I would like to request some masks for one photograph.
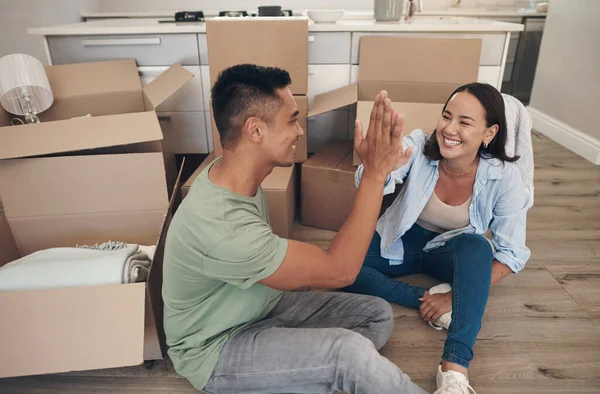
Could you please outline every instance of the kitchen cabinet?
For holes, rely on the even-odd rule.
[[[498,89],[500,89],[501,82],[500,77],[501,66],[480,66],[478,74],[478,82],[487,83],[493,86]]]
[[[165,152],[180,154],[204,154],[209,153],[208,137],[206,127],[206,112],[202,111],[194,111],[192,112],[159,112],[157,113],[163,134],[163,148]]]
[[[159,106],[156,111],[164,111],[168,112],[175,111],[203,111],[208,108],[204,105],[201,74],[201,70],[199,66],[183,66],[189,71],[194,74],[194,77],[178,91]],[[168,69],[168,66],[156,66],[154,67],[138,67],[138,72],[143,85],[146,85],[154,80],[158,76]]]
[[[201,79],[202,89],[202,93],[204,105],[205,110],[210,110],[211,85],[210,80],[210,73],[209,66],[203,64],[200,68]]]
[[[208,51],[207,38],[206,34],[198,34],[197,36],[198,50],[199,63],[203,65],[207,65],[209,64],[208,59]]]
[[[351,67],[349,64],[339,65],[308,65],[308,107],[311,108],[315,95],[337,89],[348,85],[350,81],[350,71]]]
[[[47,37],[48,45],[53,64],[65,64],[134,58],[139,66],[169,66],[176,62],[182,65],[199,65],[197,34],[150,34],[148,35],[116,35],[100,36],[96,35],[82,36],[55,36]]]
[[[351,42],[351,32],[322,32],[320,33],[310,33],[308,38],[309,40],[308,51],[308,60],[309,64],[348,64],[350,60]]]

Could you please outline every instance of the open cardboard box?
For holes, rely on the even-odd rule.
[[[463,84],[477,81],[481,48],[481,39],[367,36],[361,37],[358,82],[336,90],[317,95],[307,117],[312,117],[338,108],[357,103],[357,119],[362,121],[365,133],[368,127],[370,115],[375,97],[382,90],[386,90],[392,102],[392,107],[405,113],[405,130],[408,134],[413,130],[419,128],[429,132],[434,130],[444,104],[452,92]],[[353,157],[353,165],[357,167],[361,162],[355,151]]]
[[[295,182],[295,166],[290,167],[276,167],[271,174],[268,175],[261,185],[267,202],[270,224],[274,233],[281,237],[290,239],[292,237],[294,224],[296,191]],[[191,186],[197,177],[217,156],[214,152],[207,157],[199,167],[184,184],[181,189],[182,199],[188,195]]]
[[[0,112],[4,127],[0,127],[0,195],[4,208],[4,216],[0,218],[0,265],[42,249],[115,240],[143,245],[157,245],[151,272],[147,283],[7,292],[0,293],[0,377],[17,376],[105,368],[139,364],[144,360],[162,359],[165,349],[164,333],[162,327],[162,255],[165,233],[169,223],[177,189],[173,179],[173,197],[169,199],[164,158],[161,148],[162,134],[154,109],[191,78],[191,74],[179,66],[174,66],[142,90],[134,61],[122,61],[56,66],[46,68],[56,101],[39,124],[11,126],[7,114]],[[92,118],[74,118],[88,113],[93,114]]]
[[[206,25],[211,87],[223,70],[237,64],[249,63],[282,68],[290,74],[292,82],[289,87],[300,110],[299,122],[305,133],[299,140],[296,149],[295,159],[296,163],[304,162],[307,158],[307,140],[306,129],[308,106],[307,94],[308,86],[308,19],[304,17],[294,18],[222,18],[207,20]],[[211,109],[211,116],[214,150],[218,156],[222,155],[222,149]]]
[[[34,230],[43,238],[53,238],[54,231],[59,233],[54,244],[28,244],[34,251],[52,247],[92,244],[115,240],[143,245],[157,245],[147,282],[99,286],[60,288],[54,289],[0,292],[0,331],[0,378],[139,365],[145,360],[161,359],[167,352],[163,325],[162,270],[165,240],[178,198],[180,172],[176,180],[176,186],[168,203],[164,198],[164,180],[145,185],[143,189],[137,188],[138,184],[132,184],[122,192],[131,194],[130,200],[134,200],[146,192],[158,193],[156,210],[147,212],[148,218],[141,212],[120,215],[109,214],[76,215],[89,223],[84,233],[79,226],[61,222],[60,217],[49,218],[49,224]],[[24,256],[11,232],[11,219],[0,216],[0,266]],[[96,199],[93,191],[77,193],[78,197],[91,201]],[[6,211],[9,218],[13,208],[9,202]],[[118,177],[120,172],[107,170]],[[106,223],[115,218],[115,224]],[[71,191],[62,190],[65,195]],[[132,223],[125,223],[128,218]]]
[[[93,153],[144,152],[162,152],[166,169],[168,191],[172,190],[177,172],[174,155],[163,151],[161,141],[163,137],[155,109],[193,78],[193,74],[176,63],[147,85],[142,86],[134,59],[49,66],[45,67],[54,98],[53,106],[39,115],[41,123],[12,126],[10,121],[14,116],[0,108],[0,160],[56,154],[72,154],[88,150]]]

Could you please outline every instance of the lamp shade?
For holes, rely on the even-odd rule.
[[[6,111],[15,115],[26,115],[27,111],[21,104],[20,99],[23,94],[29,95],[31,100],[31,106],[36,113],[41,113],[50,107],[53,102],[53,96],[49,82],[43,65],[39,60],[32,56],[24,54],[12,54],[0,58],[0,104]]]

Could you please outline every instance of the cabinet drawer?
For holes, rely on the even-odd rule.
[[[200,64],[204,65],[208,65],[209,64],[208,59],[208,55],[207,38],[206,34],[199,34],[197,35],[198,47],[198,51],[200,62]]]
[[[162,112],[183,111],[203,111],[204,109],[202,85],[200,67],[198,66],[183,66],[195,75],[191,80],[172,96],[160,105],[157,110]],[[169,67],[149,66],[144,67],[138,67],[138,71],[143,85],[148,84],[165,71]]]
[[[309,109],[311,108],[315,95],[337,89],[348,85],[350,80],[350,67],[349,63],[344,65],[309,65],[308,70],[308,103]]]
[[[200,111],[194,112],[161,112],[157,113],[163,134],[163,148],[165,152],[181,154],[202,154],[209,153],[205,119],[205,112]]]
[[[348,118],[349,114],[348,110],[334,110],[309,118],[307,127],[308,129],[308,152],[311,153],[317,152],[326,142],[333,138],[340,139],[349,139],[348,128]]]
[[[48,44],[53,64],[62,64],[88,62],[134,58],[139,66],[168,66],[174,63],[178,63],[182,65],[199,65],[198,48],[196,34],[168,34],[166,35],[130,35],[108,36],[64,36],[48,37]]]
[[[501,65],[502,57],[504,49],[505,34],[449,34],[445,33],[441,35],[438,33],[421,33],[417,34],[409,33],[352,33],[352,41],[351,64],[359,64],[359,47],[360,37],[367,35],[387,36],[422,37],[445,38],[478,38],[482,39],[482,45],[480,61],[480,65]]]
[[[351,32],[333,32],[331,33],[311,33],[308,38],[309,42],[308,49],[308,60],[309,64],[348,64],[350,59],[351,39]]]
[[[478,82],[484,82],[496,87],[499,91],[501,82],[500,77],[500,72],[501,66],[480,66],[478,76]]]

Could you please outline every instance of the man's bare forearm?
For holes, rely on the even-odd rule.
[[[328,252],[333,259],[341,276],[345,277],[350,276],[355,277],[359,272],[370,243],[374,233],[383,198],[384,178],[373,177],[368,174],[364,174],[360,183],[352,209],[348,218],[329,247]]]

